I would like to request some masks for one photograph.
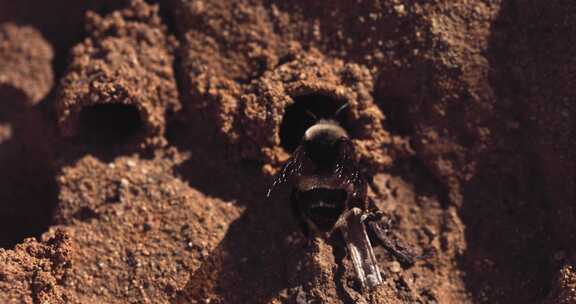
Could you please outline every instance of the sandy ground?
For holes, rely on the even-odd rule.
[[[576,108],[575,104],[576,6],[572,1],[476,1],[454,0],[424,1],[385,0],[337,1],[214,0],[118,1],[5,1],[0,1],[0,248],[0,303],[576,303]],[[332,111],[344,103],[349,104],[342,122],[352,137],[360,167],[372,185],[368,195],[382,211],[392,215],[395,234],[420,257],[413,267],[404,268],[376,242],[374,248],[385,283],[371,292],[360,290],[344,246],[336,240],[305,239],[290,211],[286,188],[269,200],[264,196],[272,178],[294,149],[306,125],[305,111]]]

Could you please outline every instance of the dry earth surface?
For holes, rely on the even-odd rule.
[[[80,1],[0,0],[0,299],[1,303],[550,303],[576,303],[576,35],[576,2],[569,0],[434,0],[358,0],[316,1],[244,0]],[[350,104],[341,122],[351,135],[361,169],[371,182],[370,197],[381,210],[393,216],[395,233],[420,256],[413,267],[404,268],[375,241],[375,250],[385,282],[374,291],[360,291],[343,245],[336,240],[305,240],[290,210],[286,188],[267,201],[265,194],[273,176],[294,149],[310,121],[305,112],[330,113],[345,103]]]

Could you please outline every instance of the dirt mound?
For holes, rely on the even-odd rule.
[[[0,244],[6,248],[0,254],[0,297],[4,302],[111,303],[574,303],[576,151],[573,58],[576,52],[572,34],[576,25],[576,5],[566,0],[531,3],[497,1],[354,1],[172,0],[161,1],[60,1],[48,5],[33,1],[0,1]],[[362,172],[370,178],[370,199],[391,217],[395,232],[419,257],[413,267],[404,267],[379,244],[374,247],[385,284],[370,292],[360,290],[344,247],[338,238],[306,240],[291,213],[286,188],[267,201],[265,193],[274,173],[286,161],[315,117],[330,117],[343,108],[337,119],[351,136]]]
[[[105,145],[121,144],[143,148],[151,146],[162,146],[166,144],[163,137],[165,125],[165,114],[176,112],[180,108],[174,75],[172,50],[176,43],[172,37],[168,36],[158,14],[157,9],[140,2],[135,8],[118,11],[104,18],[94,13],[87,14],[87,31],[91,34],[84,42],[74,47],[65,77],[61,81],[60,90],[57,100],[57,113],[60,126],[64,135],[90,144]]]
[[[62,286],[68,271],[71,266],[71,251],[69,237],[58,229],[53,236],[40,242],[30,238],[26,239],[13,250],[0,249],[0,262],[3,266],[0,275],[0,298],[3,303],[68,303],[68,291]]]

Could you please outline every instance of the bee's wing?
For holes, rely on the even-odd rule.
[[[302,172],[305,159],[305,153],[304,148],[301,144],[293,153],[291,157],[283,166],[281,170],[274,178],[273,182],[269,188],[267,194],[268,198],[276,187],[286,182],[290,179],[300,176]]]
[[[353,188],[352,199],[354,203],[358,203],[360,208],[365,209],[366,205],[367,185],[365,180],[363,177],[358,164],[354,156],[354,149],[353,142],[346,138],[341,140],[339,155],[340,155],[335,167],[335,175],[346,185],[351,185]]]

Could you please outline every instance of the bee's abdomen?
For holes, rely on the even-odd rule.
[[[346,206],[348,194],[344,189],[336,188],[316,188],[311,190],[301,191],[296,191],[296,195],[294,197],[298,206],[298,210],[304,214],[300,214],[309,221],[313,223],[316,228],[322,231],[330,231],[333,227],[340,216],[346,209]]]

